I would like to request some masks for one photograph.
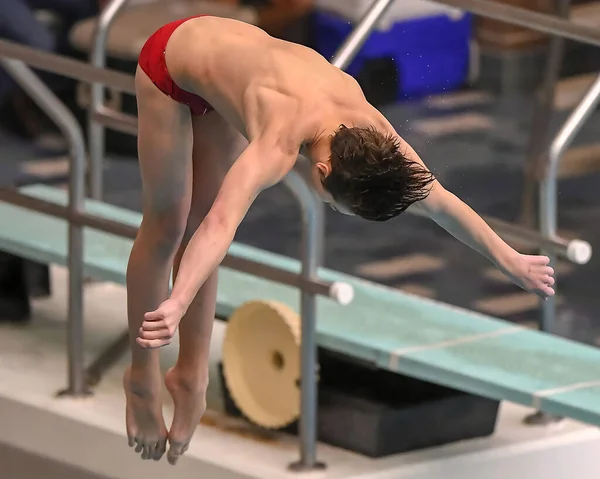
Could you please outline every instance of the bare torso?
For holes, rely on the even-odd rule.
[[[266,128],[278,125],[282,137],[299,146],[319,134],[333,132],[340,124],[371,125],[386,129],[390,126],[382,115],[366,101],[361,89],[354,79],[333,66],[322,56],[308,48],[271,37],[259,28],[233,20],[211,17],[203,17],[187,21],[176,30],[167,45],[166,59],[170,74],[179,86],[206,99],[230,123],[251,141]]]

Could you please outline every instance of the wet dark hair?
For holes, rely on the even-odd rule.
[[[357,215],[370,221],[386,221],[397,216],[406,210],[410,205],[427,197],[435,177],[420,164],[407,158],[402,152],[398,138],[391,134],[382,134],[373,127],[365,128],[351,128],[341,125],[339,129],[331,138],[331,173],[321,181],[323,186],[332,196],[335,201],[343,205]]]

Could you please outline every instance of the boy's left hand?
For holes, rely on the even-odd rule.
[[[553,268],[549,265],[550,261],[548,257],[544,256],[519,254],[513,258],[507,266],[505,272],[510,279],[516,284],[527,291],[532,292],[545,299],[554,295],[555,293],[553,286],[555,282]]]

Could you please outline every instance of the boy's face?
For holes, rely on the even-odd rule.
[[[322,167],[321,168],[318,163],[312,168],[311,174],[312,186],[322,201],[329,205],[333,210],[345,215],[351,216],[355,216],[351,210],[341,203],[336,201],[328,191],[324,187],[322,183],[326,169]]]

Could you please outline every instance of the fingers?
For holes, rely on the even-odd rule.
[[[172,336],[166,328],[158,330],[150,330],[150,331],[140,328],[138,332],[140,338],[148,340],[159,339],[172,339],[173,335]]]
[[[534,292],[543,299],[545,300],[555,295],[555,291],[553,287],[555,283],[554,273],[554,269],[546,264],[542,265],[533,266],[530,272],[532,282],[530,291]]]
[[[541,280],[537,288],[537,292],[542,298],[546,299],[555,295],[555,291],[553,287],[554,279],[549,277],[542,281]]]
[[[543,299],[547,299],[555,295],[555,292],[553,288],[549,286],[545,285],[544,285],[539,288],[539,290],[538,295],[542,297]]]
[[[154,337],[145,337],[146,334],[154,335],[154,333],[159,332],[166,335],[171,337],[174,335],[177,328],[178,322],[176,324],[173,320],[169,320],[162,318],[154,320],[145,320],[142,324],[140,328],[139,333],[142,338],[149,339],[154,339]]]
[[[543,265],[549,265],[550,263],[550,258],[546,256],[538,256],[537,258],[538,264]]]
[[[536,275],[547,275],[551,276],[554,275],[555,271],[553,267],[552,267],[547,264],[530,264],[530,272]]]
[[[161,347],[170,344],[174,336],[175,328],[170,328],[162,321],[159,321],[152,323],[150,329],[146,329],[146,322],[144,322],[142,326],[138,331],[139,336],[136,339],[136,343],[141,347],[147,349],[152,349]]]
[[[554,274],[554,269],[548,266],[544,266],[534,270],[533,273],[533,277],[545,284],[552,285],[555,283]]]
[[[172,338],[164,339],[160,339],[148,340],[139,338],[136,338],[136,343],[141,347],[145,349],[155,349],[169,345],[171,342]]]
[[[163,312],[159,309],[157,309],[157,310],[145,313],[143,318],[147,321],[154,321],[159,320],[164,318],[164,316]]]
[[[549,265],[551,259],[547,256],[533,255],[528,255],[529,260],[529,264],[538,266],[542,266]]]
[[[554,271],[553,267],[547,266],[539,266],[534,268],[532,272],[535,279],[536,285],[541,291],[545,288],[553,286],[555,284]],[[552,292],[554,294],[553,288],[549,288]]]
[[[149,321],[145,320],[142,324],[140,328],[146,331],[157,330],[159,330],[167,327],[163,319],[159,320],[153,320]]]
[[[169,325],[165,319],[161,318],[156,320],[145,320],[138,331],[139,335],[135,342],[141,347],[147,349],[152,349],[165,346],[171,343],[175,333],[177,325]]]

